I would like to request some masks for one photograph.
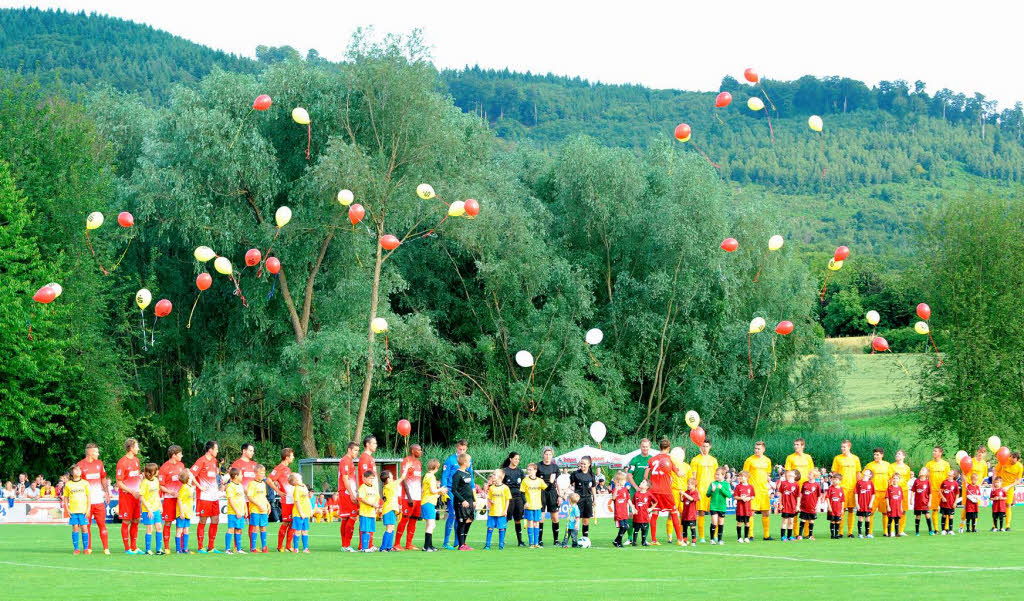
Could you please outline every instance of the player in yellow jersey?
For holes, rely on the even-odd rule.
[[[714,480],[718,465],[717,459],[710,455],[711,443],[706,439],[700,446],[700,454],[691,460],[690,466],[694,476],[697,480],[697,488],[699,497],[698,506],[697,529],[699,533],[701,543],[705,543],[704,534],[704,517],[710,509],[710,500],[706,493],[710,485]]]
[[[380,498],[376,486],[376,473],[372,470],[365,470],[362,475],[362,483],[358,489],[357,496],[359,503],[359,527],[361,543],[359,548],[364,552],[372,552],[377,550],[370,546],[371,538],[375,531],[377,510],[380,503]]]
[[[770,533],[770,514],[771,510],[769,485],[772,463],[770,459],[764,454],[767,445],[762,441],[757,441],[754,446],[754,453],[745,460],[742,471],[749,472],[749,483],[754,489],[755,495],[751,503],[751,510],[761,516],[763,535],[764,540],[771,540]]]
[[[266,466],[258,465],[254,469],[255,477],[246,487],[245,494],[248,501],[248,509],[250,518],[250,526],[252,530],[250,534],[250,551],[254,553],[263,552],[268,552],[266,531],[270,510],[270,506],[267,497]],[[261,547],[257,547],[257,536],[259,536]]]
[[[292,551],[298,553],[300,538],[302,543],[303,553],[309,554],[309,523],[313,513],[313,509],[309,490],[303,482],[301,474],[294,471],[289,477],[289,483],[293,488],[293,494],[294,504],[292,518],[293,542]]]
[[[380,551],[387,552],[401,550],[394,546],[396,525],[398,524],[398,516],[401,510],[399,502],[399,493],[402,484],[408,472],[403,472],[401,476],[396,480],[390,472],[385,470],[381,472],[382,492],[382,522],[385,528],[385,532],[381,540]]]
[[[81,468],[76,464],[71,471],[71,479],[66,482],[62,492],[62,500],[63,508],[70,514],[69,524],[72,528],[73,554],[79,555],[79,541],[80,535],[83,548],[88,548],[89,529],[86,515],[90,507],[90,490],[88,482],[83,479]]]
[[[146,526],[145,543],[145,554],[153,555],[152,545],[154,530],[156,531],[156,555],[164,555],[162,527],[162,506],[160,496],[160,483],[158,477],[159,466],[154,463],[147,463],[144,468],[143,478],[140,483],[140,498],[142,523]]]
[[[432,542],[432,537],[436,524],[436,506],[441,495],[447,493],[447,488],[441,487],[436,475],[440,467],[440,460],[432,459],[427,462],[427,472],[423,477],[421,507],[421,517],[425,522],[425,536],[423,550],[429,552],[437,552]]]
[[[495,529],[499,530],[499,541],[498,546],[499,550],[504,549],[504,545],[507,527],[507,515],[508,507],[511,501],[511,492],[508,486],[503,483],[505,474],[504,469],[498,469],[491,473],[490,484],[487,490],[488,517],[485,550],[491,549],[492,534]]]
[[[538,475],[538,467],[536,463],[530,463],[527,467],[527,476],[520,485],[520,489],[524,494],[524,517],[527,521],[528,539],[530,548],[538,548],[540,533],[543,521],[543,491],[547,488],[547,484]]]
[[[891,464],[884,459],[884,450],[878,447],[873,450],[873,461],[864,466],[873,473],[873,483],[876,491],[874,508],[867,520],[868,533],[873,532],[873,517],[875,512],[879,512],[882,516],[883,528],[883,536],[889,536],[887,505],[887,497],[885,493],[889,488],[891,477]]]
[[[895,453],[895,462],[890,464],[890,480],[893,475],[899,475],[899,485],[902,489],[903,497],[902,502],[904,519],[900,520],[899,525],[900,525],[899,536],[906,536],[905,530],[908,519],[909,501],[909,484],[911,480],[911,471],[909,467],[905,462],[906,458],[906,453],[901,449]]]
[[[670,478],[671,494],[677,505],[677,510],[681,516],[684,506],[684,502],[681,495],[682,491],[686,489],[688,480],[692,472],[692,468],[685,460],[685,450],[680,447],[676,447],[669,455],[675,469],[670,472]],[[668,540],[671,545],[673,540],[672,535],[672,531],[666,527],[668,533]],[[682,540],[678,542],[682,545]]]
[[[241,545],[242,530],[247,528],[247,507],[243,488],[241,483],[242,477],[242,470],[236,467],[231,467],[228,472],[229,482],[225,489],[227,504],[226,508],[228,523],[228,527],[225,537],[225,554],[232,554],[232,540],[235,545],[235,553],[246,554]]]
[[[800,473],[797,483],[800,487],[809,479],[810,473],[814,468],[813,460],[811,456],[804,452],[805,446],[805,440],[801,438],[794,439],[794,452],[787,456],[784,466],[786,471],[794,470]],[[808,538],[809,533],[805,527],[802,531],[797,534]]]
[[[841,478],[840,484],[844,491],[845,499],[844,504],[846,516],[847,538],[853,538],[853,531],[856,514],[857,502],[855,492],[856,483],[862,469],[859,457],[851,453],[852,444],[850,440],[844,440],[841,444],[841,453],[834,457],[831,468],[832,472],[840,474]],[[842,533],[840,528],[840,537]]]
[[[942,499],[941,490],[942,483],[946,480],[951,468],[949,463],[943,459],[943,448],[937,445],[933,449],[933,458],[925,466],[929,472],[929,480],[931,487],[931,502],[930,507],[932,514],[932,522],[937,525],[940,523],[938,519],[939,507]]]
[[[179,481],[181,485],[178,494],[176,504],[175,535],[176,553],[191,554],[188,545],[189,528],[191,524],[191,520],[194,516],[194,477],[190,469],[186,468],[179,473]]]
[[[1005,531],[1010,531],[1012,522],[1012,509],[1014,501],[1015,486],[1020,483],[1024,472],[1024,465],[1021,461],[1021,456],[1020,452],[1013,452],[1007,462],[997,466],[995,475],[1002,478],[1002,488],[1007,491],[1005,526]]]
[[[964,533],[966,524],[966,509],[968,501],[968,484],[972,483],[972,477],[976,475],[978,484],[982,483],[988,477],[987,448],[983,445],[977,448],[972,461],[972,467],[970,471],[963,474],[962,497],[963,508],[961,514],[959,532]]]

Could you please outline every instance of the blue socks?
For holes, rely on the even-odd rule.
[[[298,533],[292,535],[293,541],[293,549],[298,550],[299,548],[299,543],[300,537]]]
[[[389,550],[393,548],[393,544],[395,536],[394,532],[385,531],[382,538],[381,543],[380,550]]]
[[[251,549],[255,549],[256,547],[257,539],[257,535],[254,531],[250,536],[250,540],[251,544],[250,545]]]
[[[145,535],[145,552],[148,554],[152,549],[152,542],[153,536],[150,532]]]
[[[367,532],[360,532],[360,549],[365,550],[369,548],[371,533]]]
[[[242,540],[242,536],[241,532],[235,532],[234,536],[236,551],[240,551],[241,549]]]
[[[505,538],[507,530],[505,529],[500,529],[499,532],[499,547],[504,547],[505,542]]]
[[[82,544],[82,548],[85,549],[89,548],[90,536],[90,532],[81,532],[80,535]]]
[[[156,547],[158,551],[163,551],[163,535],[161,530],[157,530],[155,534],[156,540]]]
[[[230,551],[231,547],[232,533],[229,532],[225,534],[225,551]]]
[[[264,548],[268,547],[267,546],[267,535],[266,531],[261,531],[260,534],[261,546]]]
[[[449,539],[451,536],[455,526],[455,520],[453,511],[449,511],[448,516],[445,522],[445,526],[444,545],[449,545]]]
[[[303,550],[308,550],[309,546],[309,535],[307,534],[302,534],[301,538],[302,542]]]
[[[72,530],[72,541],[74,550],[77,551],[79,550],[79,542],[80,532]]]
[[[182,535],[181,544],[182,542],[182,552],[187,553],[189,548],[189,544],[188,539],[189,535],[187,532]]]
[[[488,547],[491,545],[493,532],[494,530],[493,528],[489,528],[487,529],[486,540],[486,545],[484,545]]]

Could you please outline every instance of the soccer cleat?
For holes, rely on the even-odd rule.
[[[77,549],[76,548],[73,552],[73,555],[79,555],[80,553],[81,552]]]
[[[872,539],[874,538],[873,534],[867,534],[866,537],[868,539]]]
[[[404,550],[415,551],[420,550],[419,548],[413,545],[406,545],[404,548]]]
[[[261,552],[265,554],[265,553],[269,553],[269,551],[267,547],[263,547],[261,551]]]
[[[216,548],[208,550],[211,553],[218,554],[225,553]]]
[[[469,551],[473,550],[472,548],[467,545],[460,545],[458,548],[458,550],[463,551]]]
[[[865,537],[861,534],[858,534],[857,537],[858,539],[862,539]]]
[[[488,545],[485,545],[483,549],[486,550],[491,550],[491,545],[487,544]]]
[[[517,545],[519,547],[525,547],[527,546],[525,542],[519,541]]]
[[[804,537],[801,535],[797,537],[797,540],[803,540]]]
[[[389,549],[390,551],[399,552],[403,550],[404,549],[400,546],[396,546],[391,549]]]
[[[915,536],[919,536],[918,537],[921,535],[919,534],[921,533],[917,532],[916,531]]]
[[[302,553],[307,554],[311,554],[311,551],[308,549],[304,549],[302,552]]]
[[[237,554],[245,554],[248,553],[241,549],[238,549],[237,552]]]
[[[161,549],[157,551],[156,554],[158,556],[166,555],[167,553],[165,550]]]
[[[107,548],[106,547],[103,551],[104,555],[110,555],[110,550]],[[91,554],[91,551],[90,552]]]
[[[941,536],[946,536],[947,534],[948,533],[944,530],[942,531],[941,532]]]
[[[84,550],[83,553],[87,555],[91,555],[93,550],[88,548]],[[992,531],[995,532],[996,530],[994,527]]]
[[[230,549],[223,552],[225,554],[233,555],[235,553]]]
[[[146,555],[153,556],[154,554],[155,553],[151,550],[145,552]]]
[[[900,537],[904,537],[909,536],[905,533],[907,532],[900,532],[898,536]]]
[[[699,542],[702,544],[703,544],[707,541],[703,538],[701,538]],[[653,543],[656,544],[658,543]]]
[[[955,536],[956,533],[954,531],[950,530],[949,532],[949,536]]]
[[[442,546],[446,550],[456,550],[456,547],[455,547],[447,543]],[[531,545],[531,548],[536,548],[536,545]]]
[[[651,545],[656,546],[660,546],[661,543],[655,540],[652,540],[650,543]]]
[[[530,545],[529,548],[531,549],[535,549],[539,547],[536,545]],[[447,549],[448,547],[446,544],[445,548]]]
[[[717,544],[721,546],[724,546],[725,542],[723,541],[718,541]]]
[[[209,552],[205,549],[198,549],[198,553],[201,554],[206,554]]]
[[[709,544],[714,545],[718,544],[716,540],[713,539],[709,541]]]
[[[687,542],[683,540],[680,540],[675,543],[678,546],[687,546]]]

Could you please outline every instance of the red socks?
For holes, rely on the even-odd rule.
[[[204,548],[205,528],[205,524],[200,521],[197,526],[197,537],[198,549],[201,550]]]
[[[210,523],[209,538],[209,543],[208,550],[213,550],[216,545],[217,541],[217,536],[218,524],[215,517]]]
[[[121,526],[121,534],[123,542],[124,548],[127,551],[132,549],[130,542],[130,531],[131,521],[122,521]]]
[[[342,545],[347,548],[351,546],[351,542],[353,537],[356,519],[352,518],[343,518],[341,524]]]
[[[130,528],[129,536],[130,536],[131,547],[133,550],[137,550],[137,544],[139,524],[136,522],[132,522]]]
[[[410,521],[408,517],[403,516],[399,522],[397,527],[395,540],[399,547],[401,546],[401,541],[403,533]]]
[[[672,520],[672,524],[675,531],[676,535],[677,542],[682,540],[685,536],[678,513],[676,513],[671,516]]]
[[[163,540],[165,545],[169,546],[170,537],[171,531],[171,521],[165,521],[163,528]]]
[[[411,547],[413,538],[416,530],[417,524],[417,520],[410,519],[407,528],[406,547]]]
[[[291,529],[290,527],[291,523],[289,519],[288,521],[282,521],[278,533],[278,548],[279,552],[283,547],[291,551],[292,539],[289,533]]]
[[[650,524],[651,542],[657,542],[656,532],[657,528],[656,524],[657,522],[657,515],[653,513],[650,517]]]

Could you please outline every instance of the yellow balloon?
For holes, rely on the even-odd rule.
[[[339,191],[337,198],[339,203],[344,206],[348,206],[352,203],[354,199],[354,195],[352,191],[347,189],[343,189]]]
[[[685,415],[685,423],[692,429],[698,427],[700,423],[700,417],[698,413],[693,410],[688,410]]]
[[[275,221],[279,229],[288,223],[289,223],[292,217],[292,213],[290,208],[286,206],[282,206],[277,209],[275,216]]]
[[[52,282],[47,284],[47,286],[54,290],[55,294],[55,298],[60,297],[63,291],[62,286],[58,283]]]
[[[768,243],[768,247],[770,251],[776,251],[782,248],[784,244],[784,238],[780,235],[774,235],[769,239]]]
[[[140,310],[144,310],[148,307],[151,302],[152,298],[151,292],[147,289],[143,288],[138,291],[135,297],[135,301]]]
[[[866,320],[870,325],[875,326],[879,323],[880,319],[880,315],[877,311],[871,310],[866,313]]]
[[[207,246],[200,246],[195,249],[194,253],[194,257],[199,261],[205,263],[217,256],[213,249]]]
[[[224,275],[228,275],[232,274],[232,265],[229,259],[225,257],[217,257],[214,263],[214,267],[217,272]]]
[[[921,335],[927,335],[930,331],[929,327],[927,323],[923,321],[919,321],[915,323],[914,328],[915,332]]]
[[[766,321],[760,317],[756,317],[750,322],[749,329],[749,333],[753,334],[762,332],[766,326]]]
[[[303,107],[297,107],[292,110],[291,116],[295,122],[301,125],[306,125],[310,124],[310,117],[308,113]]]
[[[830,258],[828,265],[828,269],[832,271],[838,271],[843,267],[844,261],[837,261],[833,258]]]
[[[687,136],[686,137],[681,139],[677,139],[678,142],[683,143],[690,141],[692,134]]]
[[[812,115],[808,120],[808,124],[811,129],[816,132],[822,132],[823,128],[823,121],[821,117],[817,115]]]
[[[465,210],[464,201],[455,201],[451,203],[448,209],[448,215],[453,217],[457,217],[461,216],[465,214]]]
[[[1002,445],[1000,437],[994,435],[988,438],[987,445],[988,449],[993,453],[997,453],[999,449]]]
[[[371,322],[371,327],[372,331],[376,334],[380,334],[388,331],[389,327],[387,322],[384,318],[376,317]]]
[[[748,109],[755,112],[764,109],[765,106],[763,101],[758,97],[750,97],[747,102]]]
[[[434,198],[436,195],[434,190],[430,184],[425,183],[421,183],[417,188],[416,192],[419,197],[424,200],[428,200]]]
[[[87,216],[86,225],[87,230],[93,230],[98,228],[102,225],[104,221],[104,215],[100,212],[92,212]]]

